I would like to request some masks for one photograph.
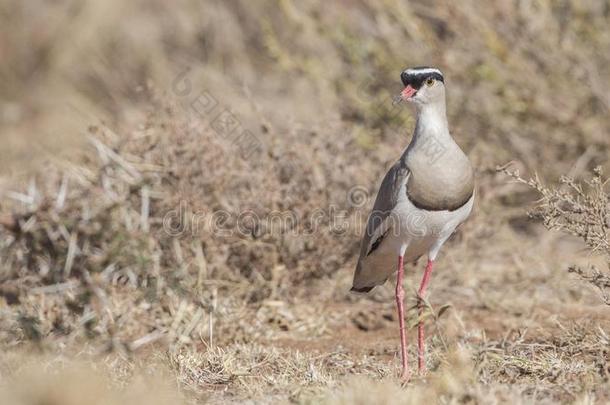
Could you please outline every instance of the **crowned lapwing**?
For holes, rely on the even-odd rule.
[[[429,282],[434,262],[443,244],[470,215],[474,200],[474,173],[469,159],[450,135],[446,114],[445,81],[442,72],[438,69],[430,67],[417,67],[404,70],[401,74],[401,79],[405,87],[397,99],[414,105],[416,112],[416,123],[414,133],[410,143],[400,158],[385,175],[379,190],[362,239],[360,254],[355,271],[352,291],[367,292],[386,281],[397,270],[395,295],[400,326],[402,379],[409,379],[404,318],[403,263],[413,262],[426,253],[428,260],[418,293],[418,305],[420,316],[418,327],[418,369],[421,374],[425,371],[424,327],[421,321],[422,300]]]

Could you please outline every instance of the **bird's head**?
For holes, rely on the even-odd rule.
[[[445,102],[445,93],[444,78],[442,73],[439,69],[432,67],[415,67],[404,70],[401,74],[401,79],[405,87],[398,98],[398,101],[405,101],[413,103],[419,106]]]

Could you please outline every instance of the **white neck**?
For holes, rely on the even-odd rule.
[[[414,147],[416,143],[421,140],[425,140],[428,136],[433,136],[437,142],[441,142],[443,143],[452,141],[448,127],[448,123],[446,115],[446,109],[444,99],[443,101],[429,104],[417,104],[417,119],[414,134],[411,143]]]
[[[431,130],[436,133],[441,132],[448,133],[448,123],[446,115],[445,101],[429,104],[417,105],[417,121],[416,125],[420,131],[416,131],[416,133],[422,131],[427,132]]]

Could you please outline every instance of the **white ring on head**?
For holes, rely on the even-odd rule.
[[[442,72],[438,69],[434,68],[424,68],[416,69],[410,68],[403,71],[408,75],[417,75],[422,74],[437,73],[442,76],[443,76]]]

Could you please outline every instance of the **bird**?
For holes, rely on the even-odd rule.
[[[437,256],[444,243],[471,214],[475,198],[474,169],[468,157],[455,141],[450,133],[446,112],[446,87],[443,73],[436,67],[421,66],[406,69],[399,74],[404,88],[394,100],[399,103],[403,101],[415,107],[416,123],[411,140],[400,157],[383,178],[362,238],[359,257],[355,269],[351,291],[365,293],[384,283],[396,272],[395,296],[399,322],[401,349],[401,379],[408,381],[411,376],[408,366],[404,312],[404,290],[403,286],[404,264],[414,262],[423,255],[427,255],[427,263],[418,292],[418,371],[420,375],[426,373],[424,327],[422,321],[423,301]]]

